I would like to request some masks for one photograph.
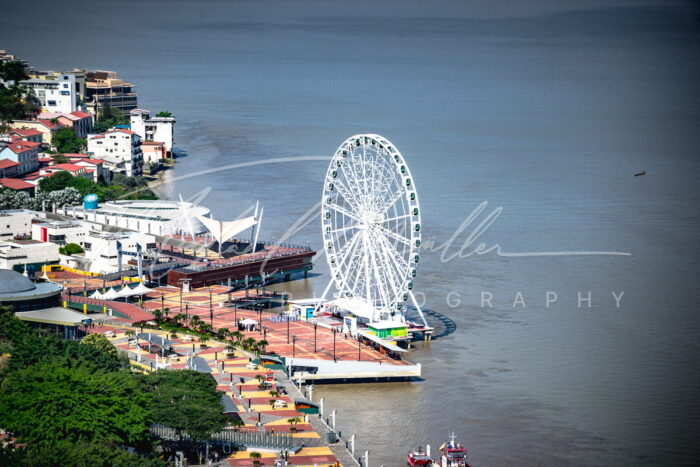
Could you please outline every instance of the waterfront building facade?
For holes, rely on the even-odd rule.
[[[38,271],[42,265],[49,264],[59,264],[58,244],[43,242],[36,240],[2,240],[0,243],[0,268],[11,269],[18,269],[24,267],[25,265],[34,267]]]
[[[8,134],[10,140],[15,139],[19,139],[30,142],[43,143],[43,136],[42,132],[35,129],[27,128],[23,128],[21,129],[15,129],[11,130]]]
[[[82,256],[83,265],[76,265],[89,272],[104,274],[113,273],[119,271],[118,256],[118,244],[120,244],[123,252],[135,253],[139,245],[142,253],[149,253],[157,250],[156,236],[140,232],[110,232],[90,231],[84,241],[85,252]],[[134,256],[124,256],[122,260],[122,269],[128,269],[126,262]],[[81,258],[74,258],[73,259],[81,262]]]
[[[78,138],[86,138],[88,134],[92,132],[92,116],[85,112],[79,111],[75,111],[70,113],[51,113],[45,112],[40,114],[36,119],[45,120],[51,120],[56,119],[62,126],[72,128]]]
[[[88,137],[88,153],[104,161],[106,166],[110,168],[113,172],[122,172],[129,176],[140,176],[142,172],[143,159],[141,147],[141,137],[133,131],[122,129],[115,129],[102,134]]]
[[[87,111],[97,118],[101,109],[108,107],[112,107],[117,109],[127,115],[133,110],[137,108],[137,95],[134,91],[135,85],[131,83],[118,78],[116,72],[112,71],[96,70],[92,71],[75,69],[74,72],[84,72],[85,76],[85,90],[84,101]]]
[[[164,146],[166,153],[171,155],[174,143],[174,127],[176,122],[174,117],[150,117],[150,110],[136,109],[130,112],[131,130],[140,135],[144,141],[157,142],[161,142]]]
[[[13,129],[31,129],[39,131],[42,135],[42,143],[46,146],[51,147],[53,143],[53,136],[62,126],[57,122],[53,122],[50,120],[14,120],[11,125]]]
[[[10,142],[0,142],[0,160],[6,159],[17,164],[14,168],[15,175],[22,175],[37,170],[39,166],[38,158],[40,143],[30,142],[22,140],[14,140]]]
[[[77,110],[77,95],[74,75],[66,74],[60,74],[56,76],[47,76],[43,79],[35,78],[21,81],[20,84],[31,90],[38,99],[43,110],[50,112],[70,113]]]
[[[32,235],[32,221],[37,213],[33,211],[24,209],[16,209],[12,210],[4,210],[0,211],[0,240],[10,240],[16,237],[28,237]]]
[[[190,232],[198,233],[206,230],[196,216],[207,216],[211,213],[208,208],[187,202],[163,200],[120,200],[102,203],[97,209],[86,209],[82,206],[64,207],[59,207],[56,212],[78,219],[82,219],[92,222],[151,234],[164,236]]]
[[[142,141],[142,148],[144,163],[149,164],[157,164],[163,159],[167,157],[167,152],[165,148],[165,144],[161,142],[151,141]]]
[[[50,242],[59,245],[64,245],[70,243],[74,243],[84,247],[85,239],[91,230],[97,226],[88,222],[74,220],[62,221],[55,221],[47,220],[42,222],[36,222],[31,225],[31,230],[32,238],[41,242]]]

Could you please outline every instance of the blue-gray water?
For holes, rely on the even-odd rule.
[[[480,219],[499,206],[504,211],[480,238],[487,246],[499,244],[504,252],[603,250],[630,252],[632,256],[500,257],[493,253],[441,262],[439,252],[423,252],[416,289],[426,294],[426,307],[453,318],[458,327],[452,335],[418,347],[409,358],[424,365],[423,382],[317,387],[315,394],[337,409],[344,433],[357,432],[360,450],[370,449],[372,465],[399,466],[406,451],[428,441],[436,448],[452,430],[469,446],[474,465],[690,465],[698,462],[697,432],[700,427],[698,345],[698,246],[700,69],[698,3],[635,1],[568,3],[541,1],[533,2],[245,2],[107,2],[51,8],[52,15],[34,14],[41,5],[30,2],[3,4],[3,16],[33,18],[31,32],[26,21],[2,21],[0,44],[41,68],[89,67],[117,70],[121,77],[138,83],[140,106],[155,111],[167,109],[177,115],[177,144],[188,153],[170,175],[176,177],[219,166],[276,157],[329,156],[346,137],[361,132],[380,133],[395,143],[411,166],[421,199],[425,239],[446,242],[482,200],[490,203]],[[216,172],[169,183],[164,193],[188,197],[210,186],[214,190],[203,200],[217,216],[232,218],[259,198],[265,207],[264,237],[275,239],[319,200],[327,161],[298,161]],[[327,279],[323,257],[315,270],[323,276],[286,285],[298,294],[320,294]],[[317,216],[292,239],[321,248]],[[577,307],[577,293],[591,291],[592,308]],[[493,308],[480,307],[481,291],[493,293]],[[455,241],[449,252],[457,252],[474,224]],[[556,291],[559,301],[545,308],[546,291]],[[521,291],[527,307],[512,308],[517,291]],[[611,293],[624,292],[619,309]]]

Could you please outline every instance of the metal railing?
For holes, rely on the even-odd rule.
[[[175,429],[161,425],[153,425],[150,429],[151,433],[158,438],[165,440],[176,441],[181,439],[185,441],[205,441],[214,444],[222,444],[234,445],[240,449],[251,447],[265,449],[278,449],[280,450],[293,448],[299,444],[290,434],[278,433],[273,433],[261,431],[244,431],[224,430],[214,434],[207,440],[193,440],[187,433],[183,433],[181,437]]]

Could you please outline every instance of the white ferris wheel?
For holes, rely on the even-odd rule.
[[[379,135],[364,134],[352,136],[342,143],[333,156],[325,178],[321,210],[324,247],[332,278],[323,294],[323,299],[333,283],[340,298],[354,301],[357,305],[352,312],[373,322],[384,321],[404,321],[405,303],[411,300],[425,323],[422,312],[412,292],[414,279],[417,273],[418,253],[421,243],[421,214],[414,180],[402,155],[391,142]]]

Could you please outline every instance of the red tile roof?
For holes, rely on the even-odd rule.
[[[71,112],[71,114],[79,118],[87,118],[91,116],[90,114],[80,111],[73,111],[75,112]]]
[[[163,142],[147,141],[140,143],[143,145],[162,145],[166,144]]]
[[[0,159],[0,169],[6,169],[12,167],[17,166],[20,164],[17,162],[15,162],[9,159]]]
[[[57,123],[53,123],[49,120],[39,119],[35,120],[48,128],[52,130],[61,128],[63,126]]]
[[[43,134],[39,131],[35,129],[28,128],[24,128],[22,129],[14,129],[9,133],[19,135],[23,137],[36,136],[41,135]]]
[[[34,188],[34,185],[31,184],[19,179],[7,178],[0,178],[0,186],[16,190],[28,189],[29,188]]]
[[[128,134],[134,135],[138,134],[130,130],[123,129],[119,128],[121,129],[108,130],[110,131],[105,132],[105,134],[117,132],[127,133]]]
[[[7,143],[6,147],[12,151],[17,154],[27,151],[39,145],[41,143],[30,142],[22,140],[13,140],[11,143]]]
[[[98,139],[103,138],[106,136],[103,134],[99,134],[101,135],[96,135],[90,138],[91,139]]]
[[[104,163],[104,160],[100,159],[92,158],[74,158],[72,157],[68,159],[70,159],[72,163],[78,164],[81,163],[86,163],[94,165],[96,165]]]
[[[84,169],[84,167],[74,164],[68,163],[64,163],[60,164],[56,164],[53,168],[59,169],[71,172],[75,172]]]

